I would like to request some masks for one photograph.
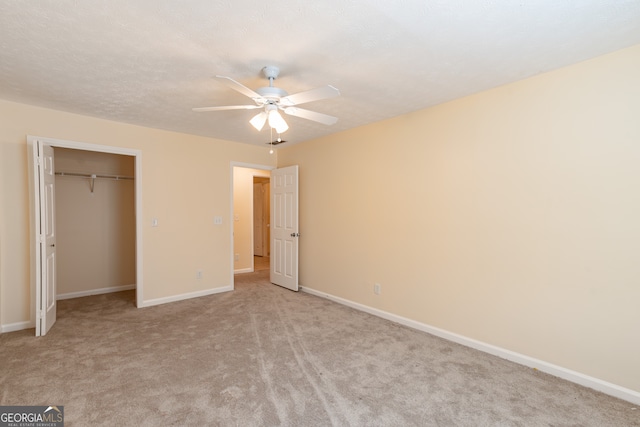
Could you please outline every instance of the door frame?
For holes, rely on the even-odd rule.
[[[234,216],[234,168],[237,167],[248,169],[254,169],[270,171],[276,169],[276,166],[264,165],[232,161],[230,163],[230,211],[229,216],[231,225],[230,228],[230,278],[229,282],[232,290],[235,289],[234,248],[234,233],[235,221],[233,220]],[[251,244],[253,248],[253,218],[251,218]],[[253,266],[253,259],[252,264]]]
[[[33,180],[33,170],[34,166],[32,160],[35,141],[40,141],[47,146],[105,153],[130,156],[134,157],[134,175],[136,244],[135,258],[136,268],[136,306],[140,308],[143,304],[143,277],[142,264],[143,256],[142,233],[143,229],[142,225],[142,150],[94,144],[90,143],[27,135],[27,141],[29,172],[30,221],[30,243],[31,263],[30,267],[31,277],[31,318],[34,323],[38,320],[36,314],[37,307],[36,294],[36,286],[40,283],[37,251],[39,250],[36,233],[42,212],[42,207],[38,206],[33,202],[36,196],[36,184]]]

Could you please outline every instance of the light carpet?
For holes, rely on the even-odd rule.
[[[66,426],[126,425],[147,426],[171,425],[182,426],[640,426],[640,412],[635,405],[542,373],[308,294],[292,292],[268,283],[268,270],[236,276],[236,291],[136,310],[133,291],[59,301],[57,322],[46,337],[34,338],[33,329],[0,335],[0,405],[64,405]]]

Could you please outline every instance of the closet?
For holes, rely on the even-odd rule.
[[[55,221],[57,236],[56,246],[57,260],[57,299],[71,298],[130,289],[135,289],[136,277],[135,240],[136,232],[135,225],[134,156],[113,154],[55,147]]]

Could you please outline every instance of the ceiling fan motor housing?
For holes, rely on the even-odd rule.
[[[272,86],[268,87],[263,87],[256,89],[256,92],[264,98],[271,100],[275,100],[276,101],[283,97],[285,97],[289,94],[285,90]]]

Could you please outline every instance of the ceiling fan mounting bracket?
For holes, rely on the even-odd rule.
[[[262,70],[266,78],[270,80],[270,82],[278,77],[280,69],[278,67],[274,66],[265,66]]]

